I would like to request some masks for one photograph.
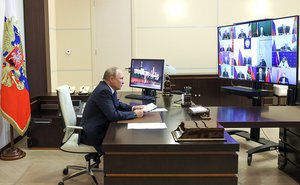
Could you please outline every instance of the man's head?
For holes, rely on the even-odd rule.
[[[103,79],[107,84],[115,90],[119,90],[121,89],[123,84],[124,84],[124,76],[123,71],[116,67],[111,67],[106,70],[104,74]]]

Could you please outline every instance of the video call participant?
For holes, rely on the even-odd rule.
[[[228,52],[233,52],[232,48],[229,44],[226,50]]]
[[[230,64],[230,60],[229,56],[225,56],[224,58],[224,62],[222,63],[226,64]]]
[[[289,68],[289,65],[287,60],[285,56],[284,56],[280,62],[279,67],[285,68]]]
[[[220,52],[224,52],[225,50],[223,46],[221,44],[220,46],[219,52],[220,50]]]
[[[113,67],[106,70],[103,77],[103,81],[101,81],[89,97],[86,104],[82,117],[81,124],[83,128],[80,134],[80,142],[89,145],[94,146],[98,153],[102,153],[101,146],[103,140],[109,125],[111,122],[116,121],[136,118],[137,117],[143,117],[143,106],[131,106],[127,104],[120,102],[117,98],[116,90],[120,90],[124,83],[124,76],[122,71],[115,67]]]
[[[230,35],[228,31],[226,29],[223,34],[223,35],[222,39],[225,40],[230,39]]]
[[[252,58],[247,56],[245,58],[244,56],[244,61],[243,65],[245,66],[248,65],[252,65]]]
[[[241,29],[241,31],[238,36],[239,39],[244,38],[248,37],[245,35],[247,34],[245,34],[243,29]]]
[[[226,68],[224,68],[224,70],[222,74],[223,77],[229,77],[229,75]]]
[[[288,78],[287,78],[285,73],[283,72],[282,71],[281,76],[278,81],[279,81],[279,83],[285,84],[289,84],[289,82]]]
[[[288,34],[289,34],[290,28],[290,26],[285,26],[287,25],[282,24],[282,26],[278,27],[278,31],[279,35]]]
[[[238,79],[245,79],[245,77],[244,72],[243,74],[240,70],[237,76]]]
[[[280,51],[292,51],[292,49],[288,46],[287,42],[285,45],[280,48]]]
[[[258,65],[256,66],[261,67],[266,67],[266,62],[262,57],[261,55],[260,57],[261,59]]]
[[[261,82],[265,81],[265,73],[261,67],[257,70],[259,71],[256,73],[256,80]]]

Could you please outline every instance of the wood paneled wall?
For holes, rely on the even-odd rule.
[[[48,0],[24,0],[24,10],[25,40],[25,44],[27,67],[27,72],[29,87],[30,97],[33,97],[45,94],[47,93],[51,86],[50,81],[50,72],[49,43],[49,39],[48,16]]]

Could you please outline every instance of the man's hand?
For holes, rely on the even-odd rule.
[[[137,105],[139,106],[134,106],[132,107],[132,111],[138,110],[142,110],[145,106],[146,105]]]
[[[135,114],[136,114],[137,118],[143,117],[144,113],[142,109],[138,109],[140,110],[134,110]]]

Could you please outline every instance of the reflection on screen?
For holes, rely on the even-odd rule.
[[[292,85],[297,85],[298,79],[298,36],[299,16],[289,16],[291,17],[278,18],[270,20],[262,20],[240,23],[232,25],[218,27],[218,74],[220,78],[224,78],[268,83]]]

